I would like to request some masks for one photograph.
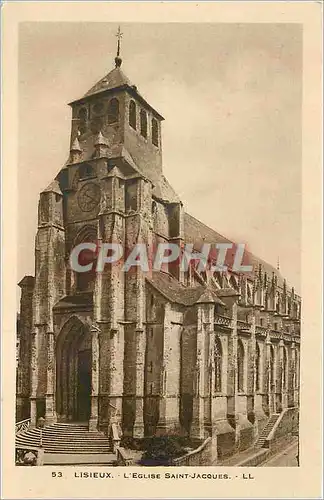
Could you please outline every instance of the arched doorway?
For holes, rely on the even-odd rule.
[[[56,349],[56,408],[58,419],[65,421],[86,421],[90,419],[91,399],[92,364],[91,339],[89,328],[81,322],[78,318],[74,317],[67,322],[62,329],[58,338]]]

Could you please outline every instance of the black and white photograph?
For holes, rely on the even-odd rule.
[[[19,183],[21,214],[29,202],[28,218],[21,219],[21,270],[31,269],[31,274],[21,276],[17,339],[17,389],[16,464],[41,464],[236,465],[242,464],[298,466],[299,361],[301,334],[300,260],[302,33],[299,25],[125,25],[22,24],[19,41],[21,138],[19,163],[22,173]],[[27,177],[36,179],[41,165],[44,188],[40,190],[35,245],[31,244],[37,209],[34,192],[38,179],[26,191]],[[242,247],[245,265],[234,265],[239,243]],[[108,68],[107,74],[100,77],[101,66]],[[76,265],[70,259],[74,250]]]
[[[15,383],[14,438],[9,452],[16,475],[42,474],[43,481],[76,481],[78,486],[95,478],[128,481],[140,479],[155,481],[162,479],[197,487],[200,479],[215,483],[255,483],[259,468],[286,471],[290,478],[306,465],[302,450],[309,445],[301,436],[302,403],[307,376],[301,357],[308,352],[311,331],[304,324],[304,301],[309,304],[310,296],[304,294],[304,204],[304,163],[305,35],[302,23],[271,19],[267,22],[181,21],[177,20],[131,21],[115,12],[113,18],[50,20],[27,19],[17,24],[17,92],[16,169],[12,173],[18,194],[11,222],[16,231],[15,258],[16,272],[11,275],[13,329],[10,363]]]

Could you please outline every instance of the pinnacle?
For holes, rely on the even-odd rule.
[[[80,144],[77,137],[76,137],[73,142],[72,146],[71,147],[71,152],[82,152],[80,145]]]
[[[95,146],[99,146],[101,145],[108,146],[108,141],[103,135],[101,131],[100,131],[96,137]]]

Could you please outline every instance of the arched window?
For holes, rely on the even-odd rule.
[[[116,98],[112,98],[114,99],[111,99],[108,105],[108,124],[112,124],[118,122],[119,118],[119,102]]]
[[[135,131],[136,129],[136,105],[134,101],[132,100],[131,99],[129,106],[129,124]]]
[[[93,177],[95,174],[94,170],[92,166],[92,165],[85,163],[86,164],[82,164],[79,168],[79,178],[82,179]]]
[[[159,146],[159,140],[158,127],[158,123],[156,119],[154,118],[152,118],[152,124],[151,122],[152,128],[152,142],[155,146]]]
[[[256,352],[255,367],[256,381],[255,388],[256,386],[256,391],[260,391],[261,389],[261,382],[260,378],[261,368],[261,357],[260,348],[258,342],[256,344]]]
[[[215,392],[221,392],[222,390],[222,348],[220,340],[217,336],[216,338],[215,343],[214,357],[215,369]]]
[[[79,292],[86,292],[93,291],[95,282],[96,274],[96,264],[97,256],[96,252],[86,249],[80,252],[78,260],[79,264],[84,266],[88,264],[93,263],[91,270],[84,272],[75,272],[76,284],[76,290]],[[81,230],[76,239],[74,243],[74,247],[81,243],[85,242],[96,243],[97,241],[96,230],[91,227],[86,227]]]
[[[276,299],[275,308],[277,313],[281,312],[280,311],[280,295],[278,291],[276,295]]]
[[[147,138],[147,115],[146,111],[142,109],[140,113],[140,132],[143,137]]]
[[[87,109],[83,107],[83,108],[80,109],[78,113],[79,123],[78,129],[79,135],[83,135],[86,131],[87,110]]]
[[[247,284],[247,298],[249,303],[253,302],[252,301],[252,290],[250,284]]]
[[[237,353],[237,371],[238,387],[238,391],[243,393],[244,389],[244,347],[241,339],[238,340]]]

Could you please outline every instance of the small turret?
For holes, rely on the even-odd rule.
[[[63,196],[61,191],[57,180],[53,180],[46,189],[41,192],[40,196],[38,214],[38,225],[41,226],[50,224],[54,224],[62,226],[63,222],[63,206],[62,202]]]
[[[95,140],[94,146],[95,148],[95,157],[97,158],[108,155],[107,154],[109,144],[107,139],[103,136],[102,132],[100,131],[97,136]]]
[[[74,140],[70,150],[70,159],[71,163],[77,163],[81,161],[82,159],[82,150],[80,146],[78,138],[76,137]]]

